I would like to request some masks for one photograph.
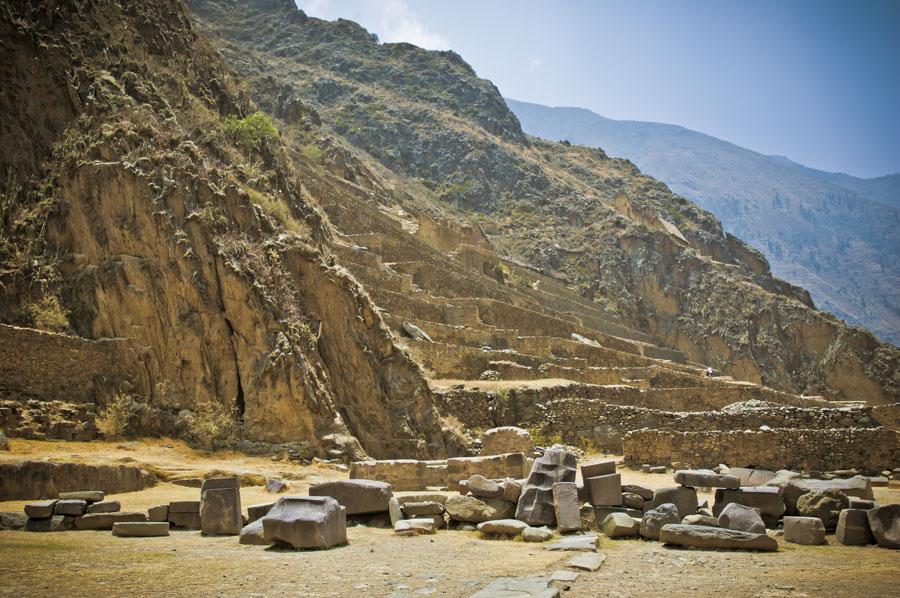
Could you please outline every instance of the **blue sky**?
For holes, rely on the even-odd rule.
[[[431,49],[454,49],[484,77],[491,79],[505,96],[549,105],[585,107],[610,118],[655,121],[682,125],[766,154],[780,154],[813,167],[868,177],[900,172],[900,0],[867,0],[838,2],[807,0],[588,1],[488,0],[297,0],[297,4],[311,15],[331,20],[341,16],[358,22],[387,42],[406,41]]]

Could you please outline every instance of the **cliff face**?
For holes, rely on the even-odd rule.
[[[303,185],[328,174],[321,169],[299,173],[275,129],[251,127],[256,107],[209,44],[193,31],[182,4],[170,0],[73,2],[44,4],[0,2],[0,73],[5,83],[0,98],[2,230],[0,237],[0,318],[5,322],[34,325],[36,305],[58,302],[64,331],[88,338],[123,337],[132,341],[120,358],[131,373],[128,388],[164,417],[214,401],[234,410],[243,423],[244,438],[274,442],[305,442],[319,455],[442,456],[448,451],[440,418],[418,366],[396,347],[366,294],[329,257],[332,233]]]
[[[799,393],[821,393],[832,397],[884,402],[895,400],[900,392],[900,351],[812,306],[807,292],[773,277],[764,256],[724,231],[716,218],[642,173],[628,161],[608,158],[604,152],[522,136],[518,123],[490,82],[480,80],[456,54],[427,51],[404,44],[381,44],[352,22],[310,19],[287,1],[236,2],[195,0],[190,3],[200,27],[215,37],[225,57],[249,83],[255,100],[283,118],[287,97],[317,116],[346,146],[396,190],[395,199],[419,210],[447,210],[460,220],[479,223],[496,249],[566,281],[624,323],[652,335],[659,343],[680,349],[697,362],[711,364],[736,377]]]

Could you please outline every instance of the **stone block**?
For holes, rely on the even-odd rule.
[[[119,501],[102,501],[87,505],[87,514],[119,512],[121,509],[121,505]]]
[[[25,525],[25,531],[30,532],[58,532],[72,530],[75,517],[59,515],[55,515],[48,518],[42,518],[38,519],[28,518]]]
[[[455,521],[473,523],[479,523],[485,521],[512,518],[516,506],[500,498],[486,499],[480,499],[476,497],[459,495],[448,498],[445,505],[445,509],[450,518]]]
[[[264,503],[247,506],[248,520],[248,524],[260,519],[268,513],[274,505],[274,502]]]
[[[204,535],[238,535],[243,526],[240,497],[240,490],[236,487],[216,486],[202,490],[201,496],[200,517],[201,530]]]
[[[287,496],[279,499],[268,513],[262,519],[264,539],[276,545],[295,548],[326,548],[346,543],[346,512],[334,497],[328,496],[311,496],[307,497]]]
[[[424,516],[442,515],[445,510],[444,506],[440,503],[431,501],[424,501],[420,502],[414,502],[406,503],[403,507],[403,511],[406,516],[410,518],[414,518]]]
[[[62,500],[83,500],[90,503],[103,501],[105,495],[103,491],[77,491],[73,492],[62,492],[58,494],[58,498]]]
[[[546,527],[533,527],[529,526],[524,529],[522,533],[523,540],[527,542],[544,542],[550,540],[553,536],[553,532]]]
[[[614,474],[616,473],[616,464],[614,460],[604,460],[599,462],[588,464],[582,464],[580,467],[583,481],[589,478]]]
[[[598,536],[594,534],[588,534],[584,535],[574,535],[568,536],[545,547],[546,550],[555,551],[575,551],[592,552],[596,551],[598,544]]]
[[[725,506],[718,517],[718,527],[725,529],[761,534],[765,533],[766,527],[762,519],[758,510],[736,503],[731,503]]]
[[[148,515],[147,520],[153,522],[168,522],[168,515],[169,505],[157,505],[159,506],[150,507],[148,510]]]
[[[54,515],[73,516],[80,516],[85,513],[87,506],[87,502],[82,499],[59,499],[54,506]]]
[[[52,499],[51,500],[39,501],[27,504],[24,508],[24,511],[27,516],[34,519],[50,518],[53,514],[55,505],[58,500]]]
[[[532,440],[529,432],[521,428],[510,426],[504,426],[487,430],[482,439],[482,444],[481,455],[494,455],[510,453],[522,453],[526,455],[532,454],[533,450]]]
[[[529,525],[515,519],[504,519],[482,522],[477,525],[477,530],[483,534],[490,535],[519,536]]]
[[[765,534],[758,534],[698,525],[666,524],[660,529],[659,538],[664,544],[710,549],[729,549],[771,551],[778,551],[778,542]]]
[[[541,457],[534,460],[531,470],[524,486],[515,511],[515,518],[525,522],[532,526],[546,525],[555,526],[556,518],[552,495],[553,485],[559,482],[575,482],[577,458],[559,445],[546,449]]]
[[[620,506],[622,502],[621,475],[616,473],[587,478],[584,483],[589,490],[591,502],[594,506]]]
[[[665,503],[647,511],[643,514],[639,531],[640,536],[650,539],[658,540],[663,526],[670,524],[675,524],[680,523],[681,517],[675,505],[671,503]]]
[[[737,490],[721,489],[716,490],[713,508],[713,515],[718,516],[727,504],[734,503],[758,509],[765,520],[769,517],[769,521],[773,519],[777,521],[785,512],[786,508],[781,489],[776,487],[759,486],[761,487],[743,487]]]
[[[88,514],[75,519],[74,524],[75,529],[82,530],[112,530],[115,523],[122,522],[144,522],[148,519],[144,513],[136,512],[115,512],[109,513]]]
[[[175,513],[200,513],[200,500],[196,501],[174,501],[169,504],[169,508],[168,510],[170,514]]]
[[[868,520],[866,509],[843,509],[840,513],[836,529],[835,536],[838,542],[845,545],[856,546],[862,546],[874,543],[875,541]]]
[[[578,531],[582,529],[578,496],[577,487],[575,482],[557,482],[553,487],[553,499],[558,531],[564,533]]]
[[[357,480],[351,479],[319,483],[310,487],[309,496],[326,496],[334,498],[341,505],[347,508],[347,515],[352,515],[388,512],[388,502],[392,495],[391,484],[372,480]]]
[[[170,504],[168,514],[168,522],[174,527],[189,530],[201,530],[201,521],[199,512],[173,512]]]
[[[674,475],[675,482],[683,486],[698,488],[717,488],[736,489],[740,487],[740,480],[737,476],[726,474],[718,474],[710,470],[677,470]]]
[[[866,511],[867,517],[871,531],[879,547],[895,549],[900,548],[900,504],[890,504]]]
[[[399,535],[411,535],[434,534],[436,530],[435,522],[431,517],[422,518],[403,519],[396,522],[393,527],[394,531]]]
[[[807,517],[815,517],[820,518],[826,528],[832,530],[836,528],[840,512],[849,507],[849,500],[843,492],[831,489],[815,490],[799,496],[797,503],[797,512],[801,515]]]
[[[663,504],[670,503],[676,505],[679,515],[682,517],[696,513],[698,503],[696,489],[682,486],[671,487],[661,488],[656,490],[652,499],[645,505],[645,509],[653,509]]]
[[[822,520],[817,517],[809,517],[785,516],[783,522],[784,538],[785,542],[793,543],[803,545],[819,545],[825,543],[826,530]]]
[[[641,520],[636,519],[624,513],[611,513],[604,518],[600,525],[600,530],[609,538],[630,537],[639,535]]]
[[[168,536],[171,528],[167,522],[117,522],[113,525],[112,532],[114,536],[123,537],[155,537]]]

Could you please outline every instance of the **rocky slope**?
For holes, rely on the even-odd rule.
[[[183,5],[173,0],[33,3],[0,1],[0,77],[5,81],[0,97],[0,219],[0,321],[25,325],[52,324],[56,329],[88,338],[125,337],[134,348],[120,356],[131,372],[129,387],[107,389],[135,393],[162,423],[213,402],[235,413],[248,440],[293,443],[316,455],[440,456],[460,447],[443,425],[418,366],[397,347],[362,288],[332,262],[332,232],[304,186],[329,176],[320,166],[302,172],[276,130],[271,128],[211,45],[193,30]],[[339,191],[321,184],[322,193]]]
[[[509,105],[528,133],[550,139],[601,147],[610,154],[630,159],[647,173],[667,183],[670,188],[720,217],[725,229],[764,252],[776,275],[809,290],[817,306],[855,325],[865,326],[890,343],[900,344],[900,226],[900,213],[893,204],[868,196],[873,192],[882,197],[889,192],[891,177],[869,180],[817,171],[783,159],[763,155],[682,127],[660,123],[610,120],[582,108],[554,108],[507,99]]]
[[[763,256],[733,236],[725,235],[717,219],[622,160],[611,159],[602,151],[526,137],[492,83],[481,79],[453,52],[428,52],[406,44],[384,44],[350,21],[325,22],[307,17],[288,0],[249,2],[194,0],[191,4],[199,27],[215,37],[224,56],[249,83],[255,100],[290,126],[294,107],[303,106],[310,120],[320,120],[335,136],[297,133],[293,138],[296,149],[320,160],[323,149],[342,146],[350,155],[343,164],[363,164],[381,180],[373,189],[384,202],[479,224],[495,249],[567,282],[608,312],[699,363],[710,363],[735,377],[794,391],[881,402],[896,400],[900,386],[898,350],[813,308],[807,292],[774,278]]]

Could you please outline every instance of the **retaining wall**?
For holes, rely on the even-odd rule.
[[[0,463],[0,500],[46,499],[57,497],[60,492],[87,490],[100,490],[108,494],[137,491],[157,484],[155,476],[137,467],[122,465],[94,465],[79,463],[55,463],[40,461],[27,461],[18,463]]]

